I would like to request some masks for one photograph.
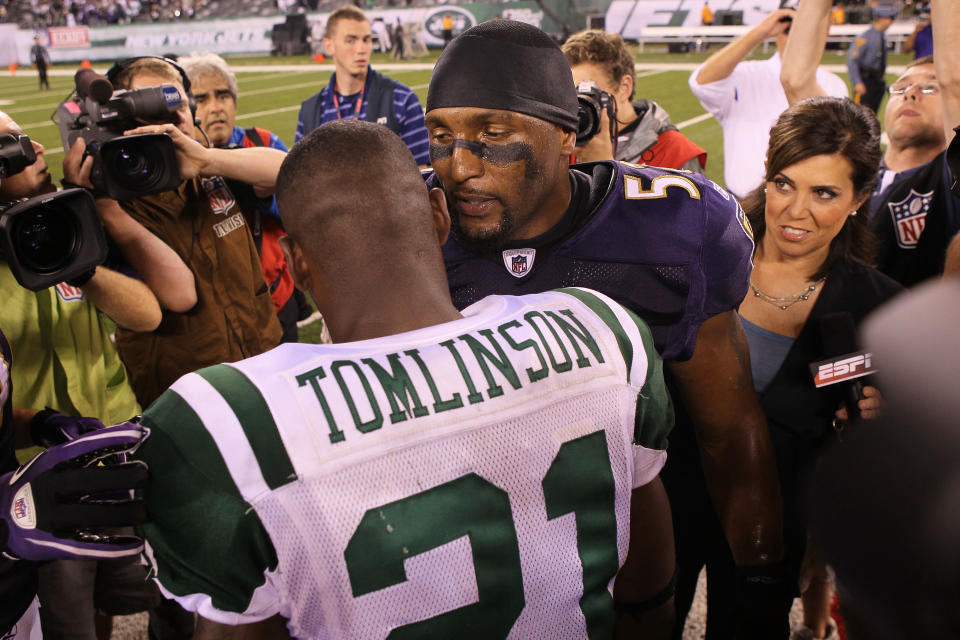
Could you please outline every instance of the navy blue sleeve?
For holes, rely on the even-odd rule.
[[[703,309],[708,317],[738,308],[747,292],[752,265],[754,246],[752,230],[739,203],[733,196],[711,181],[703,178],[702,183],[702,203],[705,213],[705,221],[701,255],[701,266],[706,283],[706,293]]]

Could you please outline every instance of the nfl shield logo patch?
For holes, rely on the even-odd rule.
[[[83,299],[83,290],[63,282],[56,285],[55,289],[60,298],[65,302],[77,301]]]
[[[25,498],[21,497],[14,502],[14,506],[13,510],[15,519],[20,520],[28,516],[28,512],[27,503]]]
[[[532,268],[534,262],[536,251],[535,249],[509,249],[502,252],[504,264],[508,272],[515,277],[521,278],[528,274]]]
[[[925,226],[925,220],[932,201],[933,191],[923,194],[911,189],[907,197],[902,201],[888,204],[895,227],[898,246],[905,249],[912,249],[916,247],[920,236]]]
[[[25,484],[14,494],[11,510],[16,525],[22,529],[32,529],[36,528],[36,518],[32,491],[29,484]],[[23,472],[22,466],[19,472]]]
[[[235,198],[222,177],[216,176],[211,178],[206,178],[202,180],[203,187],[207,195],[213,213],[218,214],[225,214],[236,203]]]

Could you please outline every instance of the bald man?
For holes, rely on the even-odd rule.
[[[202,370],[179,379],[142,417],[152,433],[137,455],[151,465],[151,483],[145,492],[152,521],[143,528],[149,560],[164,593],[200,615],[196,637],[297,638],[450,638],[470,629],[478,638],[613,638],[615,633],[664,639],[672,627],[672,527],[665,493],[658,478],[673,414],[649,328],[606,296],[581,288],[518,297],[493,295],[458,313],[450,299],[440,248],[451,226],[442,190],[427,190],[403,141],[384,127],[356,120],[325,124],[294,145],[278,177],[278,202],[289,233],[284,246],[297,284],[312,294],[330,329],[335,345],[286,344],[255,358]],[[362,191],[349,177],[365,175]]]

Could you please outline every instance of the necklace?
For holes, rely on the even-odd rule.
[[[785,311],[798,302],[808,300],[819,285],[825,281],[826,275],[818,280],[807,286],[799,293],[793,296],[779,297],[771,296],[760,291],[756,286],[751,279],[750,286],[754,293],[754,296]]]

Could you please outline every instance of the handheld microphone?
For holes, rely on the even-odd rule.
[[[77,92],[80,96],[88,96],[100,104],[104,104],[112,97],[114,90],[112,85],[107,78],[97,73],[91,69],[80,69],[74,75]]]
[[[852,314],[848,312],[825,314],[820,320],[821,341],[826,359],[809,365],[817,388],[837,384],[842,385],[844,400],[851,422],[860,418],[858,402],[864,398],[862,377],[876,372],[872,362],[872,354],[858,349],[857,344],[855,327]]]

